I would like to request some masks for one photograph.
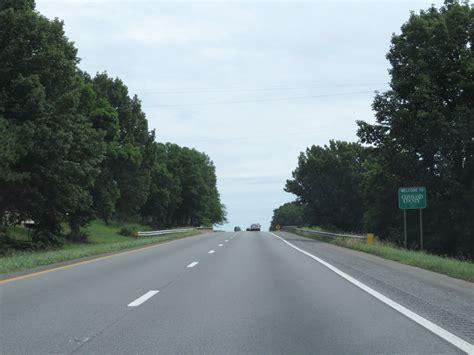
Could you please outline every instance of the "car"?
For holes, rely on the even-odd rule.
[[[261,225],[259,223],[255,223],[251,225],[249,229],[246,230],[255,231],[260,231],[261,229]]]
[[[235,226],[234,228],[234,232],[238,232],[242,230],[241,229],[239,226]]]

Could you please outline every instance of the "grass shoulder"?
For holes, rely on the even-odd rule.
[[[0,257],[0,274],[12,273],[46,265],[88,257],[143,246],[160,243],[166,241],[192,236],[201,233],[197,230],[156,236],[133,238],[118,234],[123,227],[127,227],[131,229],[140,228],[140,230],[149,230],[149,227],[119,223],[106,224],[101,221],[94,221],[85,229],[89,235],[88,242],[82,243],[76,243],[66,242],[61,248],[50,250],[31,251],[25,252],[22,251],[14,252],[6,256]],[[20,236],[23,231],[19,230]]]
[[[453,258],[429,254],[423,251],[409,250],[402,248],[390,243],[378,241],[373,244],[367,244],[365,240],[333,238],[307,233],[296,232],[296,234],[309,238],[318,240],[339,246],[356,250],[375,255],[387,259],[405,264],[448,275],[448,276],[472,282],[474,282],[474,263]]]

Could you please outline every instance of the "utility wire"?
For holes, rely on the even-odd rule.
[[[386,85],[386,83],[368,83],[366,84],[354,84],[346,85],[348,84],[324,85],[290,86],[275,86],[256,88],[241,88],[237,87],[223,88],[185,88],[173,90],[157,90],[143,91],[137,93],[139,94],[182,94],[197,93],[201,93],[228,92],[243,92],[266,91],[291,90],[297,90],[318,88],[322,89],[333,88],[347,88],[356,87],[373,86]]]
[[[335,94],[331,94],[315,95],[295,97],[277,98],[260,99],[248,100],[234,100],[213,102],[201,103],[194,103],[172,104],[165,104],[149,105],[143,106],[143,108],[160,107],[168,107],[191,106],[219,105],[246,103],[272,102],[284,101],[299,100],[328,97],[357,95],[372,93],[375,91],[361,91],[359,92],[352,92]]]

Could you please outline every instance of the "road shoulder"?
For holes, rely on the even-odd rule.
[[[202,231],[196,230],[196,233],[192,234],[178,235],[174,238],[165,240],[157,240],[156,242],[148,244],[134,246],[129,248],[115,250],[109,252],[92,255],[43,265],[32,268],[23,269],[18,271],[0,274],[0,284],[3,283],[44,273],[73,267],[99,260],[110,258],[116,256],[127,254],[155,247],[157,247],[162,244],[186,238],[207,234],[210,231]]]
[[[474,339],[474,305],[472,301],[474,297],[474,283],[457,279],[441,274],[411,266],[402,264],[373,255],[306,238],[288,232],[278,232],[277,234],[289,242],[337,267],[346,273],[436,324],[442,326],[462,338],[472,343]]]

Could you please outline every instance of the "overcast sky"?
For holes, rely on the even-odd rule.
[[[216,1],[206,2],[184,1],[123,1],[37,0],[37,9],[49,18],[57,17],[64,20],[66,33],[79,49],[80,67],[92,74],[104,71],[123,80],[132,93],[140,97],[151,129],[156,129],[158,141],[176,143],[206,152],[215,163],[222,202],[227,206],[229,224],[223,227],[229,229],[236,225],[243,227],[258,221],[267,229],[274,209],[287,201],[294,201],[294,196],[283,191],[286,179],[290,178],[300,152],[310,145],[324,145],[331,139],[356,141],[356,120],[374,121],[371,105],[375,90],[384,91],[388,86],[388,63],[385,56],[389,48],[391,35],[408,19],[410,10],[419,11],[441,1],[297,1],[278,2],[262,1]]]

